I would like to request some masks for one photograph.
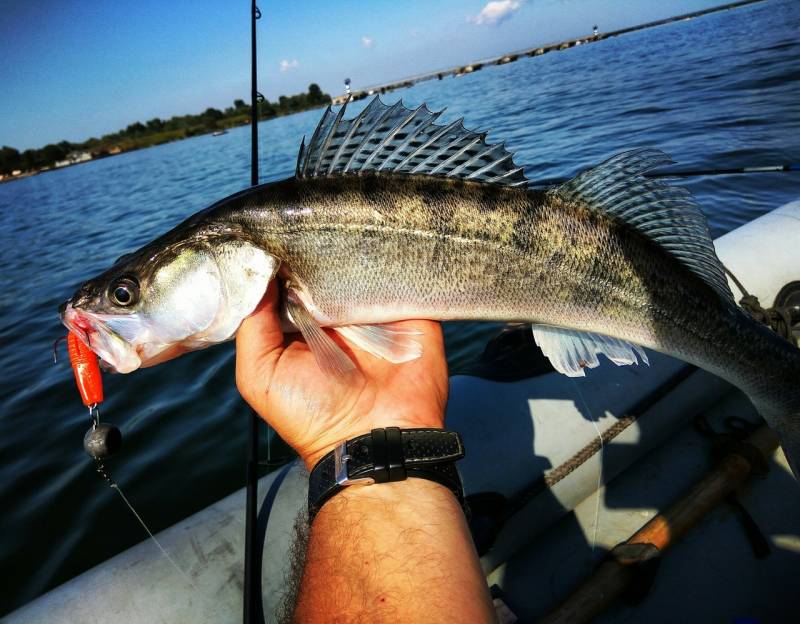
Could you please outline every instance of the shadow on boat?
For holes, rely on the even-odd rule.
[[[568,597],[611,553],[657,514],[669,508],[719,463],[720,448],[736,446],[762,422],[745,396],[716,377],[672,359],[652,353],[650,369],[603,367],[590,371],[586,378],[572,380],[550,374],[524,377],[531,370],[541,370],[544,365],[534,353],[531,361],[512,362],[514,355],[503,364],[501,380],[491,380],[492,373],[480,365],[452,378],[452,399],[448,411],[449,425],[462,431],[469,455],[461,469],[474,512],[471,523],[492,590],[523,622],[538,621]],[[677,595],[682,611],[717,621],[721,616],[742,617],[755,613],[783,622],[795,596],[791,573],[800,562],[800,498],[793,478],[780,454],[772,454],[766,473],[749,479],[721,504],[709,506],[708,513],[684,536],[671,536],[668,554],[636,569],[637,584],[600,621],[674,621]],[[524,353],[532,353],[524,328],[517,330]],[[708,503],[699,496],[688,508],[702,507]],[[512,354],[507,336],[502,353]],[[518,371],[522,377],[514,380],[508,371]]]

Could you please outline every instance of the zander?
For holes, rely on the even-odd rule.
[[[796,476],[800,465],[800,350],[751,319],[736,306],[713,246],[704,217],[686,190],[643,176],[648,170],[671,162],[663,153],[649,148],[623,153],[557,187],[544,191],[531,190],[522,170],[502,145],[487,145],[484,135],[465,130],[460,120],[445,126],[424,106],[412,111],[398,103],[387,107],[377,97],[352,121],[327,109],[308,146],[301,145],[295,177],[249,189],[216,203],[134,253],[123,256],[108,270],[83,285],[61,308],[62,319],[112,368],[127,373],[233,337],[243,319],[255,309],[272,278],[284,285],[284,329],[301,332],[324,370],[346,376],[355,365],[321,327],[331,327],[357,347],[398,364],[419,357],[421,350],[413,335],[391,324],[404,318],[523,321],[532,323],[536,341],[558,371],[581,376],[603,354],[618,365],[648,361],[642,346],[672,355],[711,371],[745,391],[769,424],[777,430]]]

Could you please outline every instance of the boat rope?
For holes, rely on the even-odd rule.
[[[692,365],[686,365],[679,370],[618,418],[617,422],[604,430],[568,459],[545,473],[526,488],[510,497],[494,492],[483,492],[470,494],[467,498],[472,512],[470,526],[478,551],[481,556],[489,550],[501,529],[511,517],[520,512],[539,495],[551,488],[582,466],[600,452],[629,427],[693,374],[698,369]]]
[[[671,178],[728,175],[768,173],[777,173],[800,172],[800,163],[785,163],[787,164],[725,168],[683,170],[655,171],[645,173],[643,177],[652,178]],[[542,180],[533,181],[529,186],[533,187],[548,187],[563,184],[572,178],[550,178]]]
[[[799,346],[798,340],[793,331],[793,314],[790,306],[776,306],[765,308],[760,304],[758,297],[750,293],[732,272],[723,264],[724,271],[736,285],[743,296],[739,301],[739,305],[756,321],[768,327],[795,346]]]

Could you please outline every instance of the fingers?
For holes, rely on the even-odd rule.
[[[443,333],[439,322],[427,320],[411,320],[392,323],[399,328],[421,332],[422,333],[411,337],[420,343],[423,349],[422,357],[429,360],[443,359],[445,354]]]
[[[415,320],[401,323],[405,328],[421,331],[422,335],[413,337],[422,344],[422,354],[420,358],[408,363],[414,367],[415,372],[419,377],[418,381],[430,384],[434,387],[441,398],[442,406],[446,403],[449,387],[447,365],[443,332],[440,322],[425,320]]]
[[[420,337],[424,347],[433,350],[437,356],[444,354],[444,341],[443,334],[440,322],[427,320],[406,321],[410,329],[415,329],[423,332],[423,336]]]
[[[344,337],[338,336],[335,339],[345,345],[344,349],[357,363],[360,370],[369,377],[384,385],[388,380],[409,376],[440,381],[447,379],[447,367],[444,348],[444,341],[440,323],[427,320],[409,320],[405,321],[395,321],[390,324],[393,330],[409,332],[407,336],[402,337],[417,343],[421,348],[421,356],[399,363],[394,363],[370,352],[362,350],[358,345],[351,345]]]
[[[277,280],[272,280],[269,285],[263,297],[252,314],[243,321],[238,336],[254,337],[260,336],[262,342],[268,343],[270,347],[274,345],[281,345],[283,340],[279,315],[278,286]]]
[[[272,280],[264,296],[254,312],[244,320],[236,335],[236,380],[240,392],[247,402],[253,405],[254,392],[257,388],[266,389],[273,372],[274,365],[283,349],[283,335],[279,316],[278,289],[277,280]]]

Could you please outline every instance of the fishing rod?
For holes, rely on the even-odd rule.
[[[246,478],[245,558],[244,565],[243,608],[243,624],[254,624],[262,611],[261,583],[261,557],[255,557],[253,551],[258,540],[256,535],[258,515],[257,503],[258,489],[258,469],[259,417],[251,408],[248,430]],[[261,17],[261,12],[256,4],[256,0],[252,0],[251,7],[251,185],[256,186],[259,181],[258,152],[258,104],[264,97],[257,91],[257,54],[256,23]]]
[[[796,163],[786,163],[788,164],[776,165],[724,168],[685,170],[663,171],[655,171],[643,174],[645,178],[674,178],[704,176],[749,174],[762,173],[800,172],[800,164]],[[536,187],[552,186],[565,183],[572,178],[553,178],[535,181],[529,186]]]

